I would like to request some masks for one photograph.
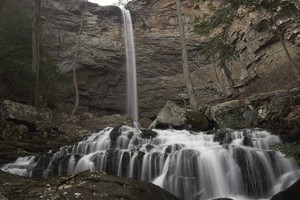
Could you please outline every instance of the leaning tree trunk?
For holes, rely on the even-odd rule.
[[[73,116],[78,108],[79,104],[79,93],[77,80],[76,69],[77,68],[78,52],[80,43],[80,39],[82,32],[84,22],[85,18],[85,15],[87,7],[88,0],[86,0],[84,10],[82,14],[82,18],[78,34],[77,38],[76,47],[75,56],[73,66],[73,81],[75,93],[75,102],[74,107],[72,111]]]
[[[1,18],[2,8],[4,4],[4,0],[0,0],[0,16]]]
[[[271,15],[272,21],[275,27],[281,43],[286,54],[288,59],[290,62],[292,66],[294,72],[296,76],[298,82],[300,85],[300,71],[290,54],[286,46],[283,35],[279,26],[277,25],[276,20],[273,13]]]
[[[184,25],[181,9],[181,4],[180,0],[176,0],[177,9],[178,19],[180,33],[182,52],[182,61],[183,73],[190,101],[190,105],[192,110],[197,110],[197,102],[194,90],[192,84],[189,70],[187,53],[186,40],[185,36]]]
[[[41,4],[40,0],[34,0],[34,12],[33,16],[32,35],[32,78],[33,76],[32,85],[32,105],[37,107],[38,106],[39,98],[39,78],[40,58],[40,31],[40,4]]]

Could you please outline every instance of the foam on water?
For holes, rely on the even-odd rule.
[[[293,159],[286,158],[280,153],[270,150],[270,146],[280,143],[280,139],[266,131],[256,130],[232,131],[231,136],[233,140],[230,144],[222,145],[214,140],[214,135],[210,135],[182,130],[163,130],[153,129],[158,133],[156,137],[150,139],[144,138],[140,129],[123,126],[117,131],[118,137],[112,140],[110,135],[117,133],[111,128],[107,128],[72,146],[63,147],[58,152],[37,158],[33,157],[20,158],[14,163],[5,165],[2,170],[25,176],[41,175],[45,177],[56,175],[68,175],[89,169],[93,171],[99,170],[123,177],[131,177],[139,180],[151,182],[169,191],[182,199],[210,199],[222,197],[228,197],[238,199],[259,199],[268,198],[272,195],[284,189],[300,178],[300,172]],[[245,137],[251,140],[252,147],[242,145]],[[35,171],[35,167],[40,170],[42,167],[42,171]]]

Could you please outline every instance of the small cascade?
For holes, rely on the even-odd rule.
[[[131,16],[129,11],[123,8],[120,8],[122,12],[123,17],[124,29],[125,44],[126,54],[127,79],[127,115],[133,119],[134,121],[138,121],[138,105],[137,88],[136,67],[135,49],[134,40],[133,30]]]
[[[57,175],[70,175],[87,169],[94,171],[98,170],[122,177],[131,177],[138,180],[151,182],[169,191],[184,200],[203,200],[224,197],[236,199],[254,199],[269,198],[276,193],[286,188],[300,178],[300,171],[293,159],[287,158],[280,153],[270,150],[271,145],[280,143],[280,139],[266,131],[258,130],[233,131],[229,134],[232,139],[232,143],[221,145],[216,141],[214,135],[208,135],[201,132],[197,133],[184,130],[150,130],[150,133],[134,128],[124,126],[118,129],[107,128],[72,146],[66,146],[57,151],[38,157],[30,157],[20,158],[14,163],[4,165],[1,170],[28,177],[47,177]]]

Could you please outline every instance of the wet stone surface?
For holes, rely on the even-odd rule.
[[[178,198],[156,186],[150,183],[135,181],[131,179],[120,178],[108,175],[102,172],[93,172],[87,171],[66,177],[55,177],[47,179],[27,179],[13,175],[0,171],[0,199],[68,199],[86,199],[93,200],[91,199],[112,200],[154,200],[159,199],[178,200]]]

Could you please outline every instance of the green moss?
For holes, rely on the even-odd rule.
[[[287,144],[277,145],[271,148],[274,150],[280,151],[280,152],[284,154],[288,157],[290,157],[294,158],[298,165],[300,165],[300,141],[296,141],[298,142],[289,143]]]
[[[0,17],[0,98],[8,99],[20,102],[30,102],[32,90],[32,74],[31,70],[32,62],[32,38],[31,34],[32,28],[32,21],[24,9],[19,5],[18,1],[12,0],[8,1],[4,1]],[[62,74],[58,71],[58,67],[54,63],[52,59],[43,48],[43,44],[41,44],[41,58],[39,80],[39,93],[42,105],[53,107],[57,100],[57,85],[64,79]]]
[[[204,113],[196,111],[187,111],[186,115],[187,121],[187,123],[191,125],[193,129],[204,131],[208,130],[209,128],[209,122]]]

